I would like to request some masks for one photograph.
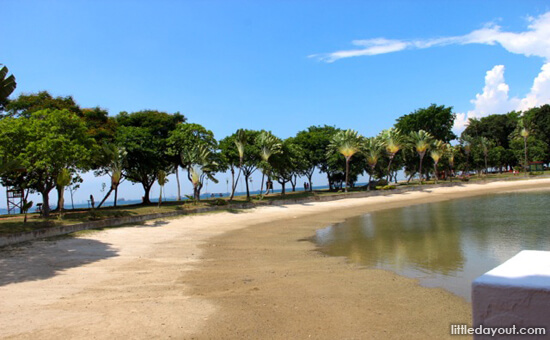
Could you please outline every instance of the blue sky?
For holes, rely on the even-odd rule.
[[[221,138],[240,128],[267,129],[284,139],[311,125],[325,124],[355,129],[365,136],[376,135],[380,130],[391,127],[399,116],[434,103],[453,107],[460,119],[456,127],[459,132],[468,118],[540,105],[550,101],[550,57],[550,3],[543,1],[260,1],[22,1],[0,0],[3,27],[0,39],[0,60],[17,78],[18,86],[15,95],[47,90],[56,95],[72,95],[82,107],[102,106],[112,114],[149,109],[183,113],[189,121],[203,124]],[[94,192],[102,181],[86,175],[87,182],[77,195],[81,201]],[[225,191],[225,175],[220,175],[221,184],[208,191]],[[141,196],[141,188],[128,189],[128,198]],[[168,194],[175,194],[175,189],[167,185]]]

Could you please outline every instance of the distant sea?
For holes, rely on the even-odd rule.
[[[120,198],[117,203],[118,206],[129,205],[133,205],[141,203],[141,199],[128,199]],[[202,199],[212,198],[212,194],[215,197],[229,197],[230,193],[209,193],[200,194]],[[74,204],[74,209],[91,208],[91,204],[89,203],[84,203]],[[313,189],[320,190],[324,189],[328,189],[328,184],[323,186],[314,186]],[[178,197],[167,197],[162,199],[165,201],[176,201]],[[68,210],[72,209],[72,206],[69,199],[69,201],[67,205],[67,198],[64,207]],[[106,201],[102,206],[114,206],[114,201]],[[4,215],[9,213],[6,208],[0,208],[0,214]],[[247,192],[236,192],[234,196],[245,196]],[[260,194],[260,190],[253,191],[249,191],[251,195],[255,195]],[[303,186],[297,186],[295,191],[304,191]],[[275,193],[280,193],[282,189],[277,189],[272,191]],[[158,198],[151,198],[151,202],[158,202]],[[95,201],[96,207],[98,203],[99,204],[102,198],[100,198]],[[367,183],[356,183],[355,186],[361,186]],[[290,185],[290,190],[288,187],[285,192],[291,192],[292,188]],[[36,208],[35,204],[31,210],[34,212]],[[186,197],[182,197],[182,200],[186,200]],[[51,209],[55,208],[55,204]]]

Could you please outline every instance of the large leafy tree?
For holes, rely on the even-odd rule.
[[[308,167],[303,163],[304,155],[305,154],[302,148],[298,145],[294,143],[294,138],[291,137],[284,140],[281,146],[281,152],[278,153],[272,156],[272,160],[271,164],[273,172],[272,173],[274,177],[281,185],[282,189],[281,193],[284,195],[286,191],[286,184],[290,182],[292,186],[292,191],[295,191],[297,179]]]
[[[38,192],[42,195],[43,203],[43,212],[45,216],[49,216],[49,192],[56,187],[58,178],[64,169],[73,172],[89,162],[95,141],[86,134],[86,127],[83,121],[73,113],[67,110],[42,110],[33,113],[27,117],[14,118],[10,117],[0,120],[0,146],[2,155],[8,159],[13,159],[17,161],[21,169],[3,178],[4,185],[15,185]]]
[[[337,172],[332,165],[335,157],[327,157],[327,150],[332,138],[336,132],[341,131],[337,127],[324,125],[326,126],[311,126],[306,130],[298,132],[294,140],[296,144],[300,146],[304,152],[304,161],[306,162],[308,167],[304,174],[308,178],[310,191],[313,187],[312,177],[316,167],[319,171],[326,174],[330,188],[333,189],[334,180],[334,176]]]
[[[456,139],[457,137],[452,131],[453,126],[456,115],[452,112],[453,108],[440,105],[433,104],[428,107],[419,109],[411,113],[398,118],[395,127],[400,130],[403,134],[409,134],[416,131],[423,130],[431,134],[436,139],[446,142]]]
[[[46,91],[39,91],[41,92],[30,94],[23,94],[8,103],[5,109],[7,115],[17,117],[21,116],[28,117],[34,112],[46,109],[55,110],[67,110],[79,116],[82,116],[82,111],[78,105],[71,96],[61,97],[62,96],[55,97]]]
[[[167,145],[167,141],[171,131],[175,130],[177,125],[185,121],[185,117],[178,113],[172,114],[151,110],[147,110],[132,113],[122,112],[116,117],[119,126],[116,139],[117,144],[125,149],[127,153],[123,171],[123,176],[133,183],[140,183],[143,187],[144,191],[144,195],[142,200],[144,204],[150,203],[149,193],[152,186],[156,180],[158,173],[162,170],[168,172],[172,169],[173,165],[170,158],[166,155]]]
[[[539,107],[534,108],[524,112],[524,118],[530,123],[533,134],[538,140],[548,143],[550,143],[550,105],[546,104]],[[550,162],[550,148],[549,148],[544,158],[544,162]]]
[[[0,112],[3,110],[8,101],[8,98],[15,89],[17,85],[16,80],[14,75],[7,76],[8,72],[8,67],[4,66],[0,68]]]
[[[501,146],[505,148],[509,148],[509,137],[513,132],[517,125],[518,114],[515,111],[507,114],[495,114],[480,118],[473,118],[469,119],[468,125],[462,134],[468,135],[475,138],[480,137],[485,137],[492,141],[497,146]]]

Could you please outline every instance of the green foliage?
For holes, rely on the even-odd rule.
[[[8,67],[4,66],[0,70],[0,111],[2,111],[7,103],[8,102],[8,98],[15,89],[17,85],[16,80],[14,75],[7,76],[8,72]]]
[[[275,178],[282,186],[284,195],[285,189],[285,184],[291,181],[295,187],[296,183],[296,178],[306,173],[309,169],[309,163],[304,162],[305,152],[300,145],[294,143],[294,138],[288,138],[282,142],[281,150],[282,151],[272,156],[272,165],[273,175]]]
[[[173,159],[170,159],[166,154],[168,138],[173,130],[174,131],[179,124],[185,121],[185,117],[178,113],[172,114],[151,110],[146,110],[129,114],[123,111],[116,117],[119,127],[117,131],[116,144],[122,147],[126,150],[126,161],[123,167],[123,176],[132,182],[141,184],[144,189],[143,203],[150,203],[149,193],[152,185],[155,181],[160,170],[169,171],[173,163]]]
[[[352,157],[361,150],[363,143],[363,137],[359,135],[357,131],[353,130],[347,130],[343,131],[340,131],[334,134],[328,147],[327,154],[328,158],[336,153],[340,153],[345,159],[346,168],[345,169],[345,181],[346,185],[345,190],[347,192],[350,185],[349,176],[349,163]]]
[[[224,206],[228,205],[228,202],[225,200],[221,198],[219,198],[209,201],[210,204],[214,206]]]
[[[394,126],[404,134],[408,134],[422,130],[426,131],[436,139],[448,142],[457,138],[457,137],[452,131],[453,126],[456,115],[452,112],[453,108],[451,107],[440,106],[433,104],[427,108],[421,108],[409,114],[400,117]]]
[[[470,119],[468,125],[462,134],[474,137],[475,138],[484,137],[492,141],[497,146],[501,146],[505,148],[509,148],[509,137],[515,129],[517,124],[517,113],[513,112],[508,114],[495,114],[477,119],[476,118]]]
[[[304,152],[305,160],[309,166],[306,175],[310,180],[315,168],[326,174],[329,182],[329,187],[333,189],[334,181],[334,177],[340,170],[334,167],[334,164],[337,164],[337,155],[327,158],[327,150],[332,138],[341,129],[331,126],[324,125],[326,126],[311,126],[306,130],[298,132],[294,140],[295,143],[301,147]]]
[[[46,91],[42,91],[34,94],[23,94],[11,101],[6,106],[6,111],[9,116],[16,117],[26,117],[28,118],[35,112],[43,110],[49,110],[53,111],[66,110],[78,116],[82,116],[82,111],[71,96],[61,97],[54,97]]]
[[[26,188],[42,193],[43,199],[43,207],[45,215],[49,214],[49,203],[48,194],[56,185],[57,177],[63,169],[75,170],[84,167],[89,162],[91,155],[90,150],[94,147],[95,141],[86,135],[86,127],[82,119],[67,110],[43,110],[32,113],[29,117],[14,118],[10,117],[0,120],[0,150],[3,156],[17,161],[24,170],[13,172],[3,178],[3,184]]]
[[[203,127],[202,125],[193,123],[181,123],[176,126],[174,130],[170,131],[167,143],[168,150],[167,154],[172,157],[177,164],[183,168],[187,168],[192,162],[192,160],[181,157],[183,152],[192,148],[196,145],[206,145],[208,148],[213,149],[217,148],[217,143],[212,132]]]
[[[186,150],[182,153],[181,157],[190,163],[188,167],[187,167],[190,180],[193,186],[194,192],[194,196],[197,201],[200,200],[200,192],[204,184],[205,179],[207,178],[215,183],[219,182],[214,176],[217,166],[212,150],[205,144],[196,144],[190,149]]]

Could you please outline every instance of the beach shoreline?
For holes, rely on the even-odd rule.
[[[145,226],[116,228],[73,238],[51,241],[40,241],[7,249],[0,256],[0,337],[5,338],[107,338],[118,337],[141,338],[282,338],[405,338],[448,337],[451,323],[470,323],[470,305],[463,299],[441,289],[422,287],[414,280],[387,271],[365,268],[348,263],[345,259],[322,256],[307,239],[323,227],[366,212],[494,193],[550,188],[550,179],[523,180],[434,188],[392,195],[264,207],[236,213],[227,212],[181,217],[164,221],[152,221]]]

